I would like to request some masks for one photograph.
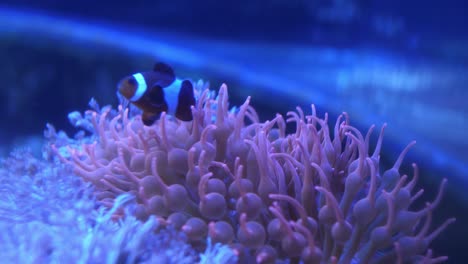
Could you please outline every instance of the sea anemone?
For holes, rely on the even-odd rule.
[[[227,86],[222,84],[217,97],[213,98],[208,90],[203,91],[192,110],[193,122],[182,122],[164,114],[153,126],[144,126],[139,115],[131,116],[128,109],[121,106],[117,111],[108,108],[96,109],[87,113],[96,137],[95,141],[78,146],[68,145],[65,152],[60,147],[56,148],[62,160],[73,165],[74,172],[95,186],[95,196],[104,206],[112,207],[119,194],[132,193],[137,199],[136,217],[144,222],[154,215],[161,224],[172,227],[186,234],[192,244],[199,245],[209,237],[212,241],[230,245],[239,257],[240,262],[274,263],[279,260],[308,263],[401,263],[408,262],[435,263],[444,261],[446,257],[433,257],[429,245],[454,219],[449,219],[431,231],[432,214],[440,203],[447,180],[443,179],[435,199],[416,211],[409,210],[411,206],[423,191],[413,191],[420,174],[415,164],[412,178],[399,173],[399,169],[406,154],[416,142],[411,142],[402,152],[391,168],[381,168],[379,157],[386,125],[382,126],[375,149],[368,153],[373,125],[364,137],[359,130],[350,125],[348,114],[342,113],[330,130],[327,116],[319,118],[313,105],[309,116],[299,107],[296,112],[288,112],[286,118],[279,114],[269,121],[261,122],[248,97],[239,109],[229,110]],[[294,133],[286,134],[286,123],[293,123],[296,129]]]

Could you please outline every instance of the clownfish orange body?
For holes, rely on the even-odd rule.
[[[118,88],[118,92],[128,100],[143,111],[142,118],[143,123],[148,126],[153,124],[160,116],[162,112],[166,112],[183,121],[192,121],[192,117],[191,106],[195,104],[195,99],[192,81],[186,80],[181,80],[176,78],[174,72],[171,67],[163,63],[156,63],[152,71],[137,73],[122,79],[119,83]]]

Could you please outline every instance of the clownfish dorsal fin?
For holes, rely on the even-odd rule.
[[[163,88],[170,85],[170,84],[174,82],[175,78],[175,74],[172,68],[168,65],[164,63],[159,62],[154,65],[153,70],[157,75],[159,80],[158,79],[158,84]]]
[[[190,121],[193,119],[192,115],[191,106],[196,104],[195,103],[195,99],[193,87],[192,83],[188,80],[184,80],[181,85],[180,91],[178,97],[178,101],[177,108],[175,112],[175,116],[180,120],[185,121]]]

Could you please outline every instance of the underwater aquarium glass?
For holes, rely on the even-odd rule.
[[[468,4],[461,0],[423,1],[331,0],[327,1],[285,0],[255,1],[135,1],[126,3],[102,1],[4,0],[0,2],[0,112],[0,258],[2,263],[383,263],[463,263],[468,256],[464,246],[468,231],[464,224],[468,221],[468,47]]]

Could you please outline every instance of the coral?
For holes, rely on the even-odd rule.
[[[208,237],[214,242],[229,244],[242,262],[273,263],[278,260],[302,261],[306,263],[397,263],[410,262],[435,263],[444,261],[446,257],[433,258],[429,245],[454,219],[449,219],[431,231],[432,214],[440,203],[447,180],[443,179],[437,197],[421,209],[415,211],[410,207],[423,192],[413,190],[419,176],[417,166],[413,164],[414,172],[411,180],[398,172],[404,157],[415,142],[411,142],[402,152],[392,167],[384,170],[378,160],[386,125],[382,126],[375,149],[369,155],[369,147],[374,126],[364,135],[350,124],[348,115],[344,113],[338,117],[330,133],[327,116],[319,118],[313,105],[308,116],[299,107],[296,112],[288,112],[286,119],[279,114],[270,121],[260,122],[248,98],[238,111],[229,111],[227,87],[223,83],[215,100],[206,89],[192,109],[194,119],[191,123],[175,120],[163,113],[160,120],[152,126],[144,126],[139,115],[129,116],[127,108],[95,110],[88,113],[96,137],[94,142],[77,146],[56,147],[56,153],[62,153],[61,160],[72,165],[75,173],[95,186],[95,196],[101,204],[111,208],[119,195],[127,193],[135,195],[138,204],[134,214],[143,221],[156,217],[159,223],[183,231],[196,247]],[[286,123],[294,124],[296,129],[291,135],[286,133]]]
[[[191,264],[202,258],[208,263],[221,259],[223,263],[235,263],[236,257],[228,247],[217,244],[200,254],[188,244],[185,235],[172,229],[161,229],[156,217],[151,217],[144,223],[136,219],[133,215],[135,205],[133,196],[127,194],[117,197],[112,208],[98,206],[91,194],[93,188],[74,175],[62,164],[55,163],[51,160],[34,158],[29,151],[20,149],[13,152],[10,157],[0,162],[0,241],[1,247],[0,258],[3,263],[170,263],[174,262]],[[115,212],[124,210],[126,216],[117,221],[113,218]],[[46,146],[44,153],[49,153]]]

